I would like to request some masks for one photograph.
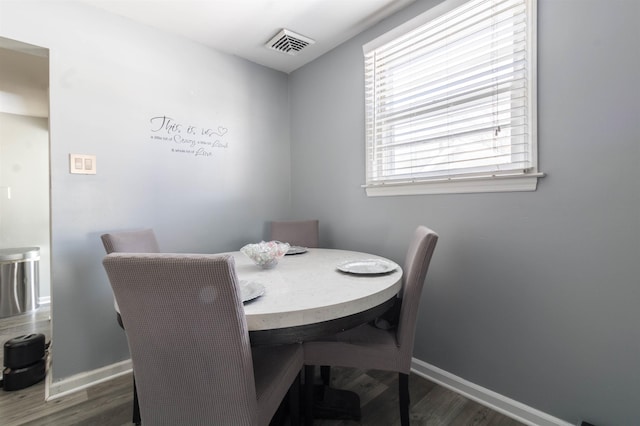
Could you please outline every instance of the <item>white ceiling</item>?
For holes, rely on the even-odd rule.
[[[224,52],[235,55],[265,66],[288,73],[313,60],[400,9],[416,0],[126,0],[78,0],[96,7],[153,27],[182,36]],[[283,28],[315,40],[315,43],[305,48],[295,57],[269,48],[264,45]]]

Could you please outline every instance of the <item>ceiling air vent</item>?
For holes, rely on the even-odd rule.
[[[283,29],[265,45],[269,48],[291,55],[296,55],[307,46],[316,42],[311,39],[295,33],[289,30]]]

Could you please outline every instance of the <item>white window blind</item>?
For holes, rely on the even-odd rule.
[[[536,124],[535,73],[535,5],[535,0],[470,0],[436,17],[431,17],[410,30],[398,29],[365,46],[366,166],[366,186],[404,184],[489,176],[537,174],[535,128]]]

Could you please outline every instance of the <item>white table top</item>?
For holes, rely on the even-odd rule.
[[[299,340],[305,336],[321,335],[328,330],[338,331],[347,327],[361,324],[360,320],[383,308],[380,314],[386,309],[382,305],[389,303],[401,289],[402,270],[399,266],[392,272],[386,274],[360,275],[338,271],[337,266],[347,261],[378,259],[394,263],[382,257],[365,253],[331,249],[309,249],[306,253],[284,256],[274,269],[261,269],[241,252],[220,253],[234,256],[238,279],[262,284],[265,288],[264,295],[244,304],[248,329],[252,334],[252,342],[282,343]],[[114,298],[115,310],[119,313],[118,305]]]
[[[262,284],[266,288],[263,295],[245,304],[245,312],[249,331],[257,331],[300,326],[324,322],[362,312],[382,304],[395,296],[401,288],[402,269],[398,266],[393,272],[377,275],[359,275],[341,272],[336,266],[346,261],[369,259],[381,259],[391,263],[388,259],[366,253],[329,249],[309,249],[306,253],[286,256],[281,259],[274,269],[262,269],[240,252],[226,253],[234,256],[238,279],[252,281]]]

